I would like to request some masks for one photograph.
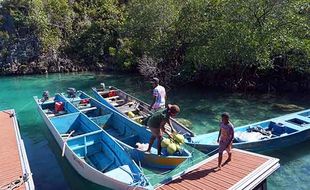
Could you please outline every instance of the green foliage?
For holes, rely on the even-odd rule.
[[[124,21],[122,9],[118,4],[116,0],[101,0],[93,1],[83,0],[81,1],[77,1],[73,3],[73,10],[77,16],[75,20],[73,21],[75,25],[74,29],[77,33],[71,37],[70,44],[71,42],[70,48],[66,50],[68,50],[73,56],[83,60],[88,64],[91,63],[104,62],[104,57],[110,57],[109,53],[110,48],[116,48],[117,44],[117,40],[119,36],[119,31]]]
[[[186,78],[197,75],[203,76],[208,80],[213,80],[207,76],[214,76],[216,72],[224,77],[218,79],[240,84],[235,81],[242,81],[244,72],[250,75],[259,74],[263,76],[271,71],[280,71],[280,73],[309,71],[309,21],[309,3],[303,0],[287,1],[272,1],[252,0],[248,1],[232,0],[196,0],[179,2],[177,1],[166,1],[165,8],[160,7],[164,1],[158,0],[151,1],[143,0],[134,0],[128,7],[128,15],[126,22],[127,35],[134,40],[133,49],[137,50],[136,55],[146,54],[151,57],[163,59],[166,65],[173,64],[177,61],[181,64],[186,74]]]
[[[6,0],[1,3],[0,14],[0,52],[2,57],[8,57],[13,54],[12,47],[19,47],[25,44],[35,44],[32,49],[39,53],[33,55],[40,55],[48,53],[55,55],[68,57],[77,63],[96,68],[95,66],[104,64],[118,70],[135,70],[141,57],[146,56],[153,60],[161,60],[158,64],[159,69],[165,71],[166,77],[180,76],[173,74],[168,76],[167,73],[182,73],[184,82],[191,80],[206,81],[211,85],[225,81],[230,87],[257,83],[259,78],[271,81],[276,77],[286,80],[293,80],[291,76],[302,78],[310,73],[310,42],[309,38],[310,25],[309,2],[305,0],[250,0],[246,1],[234,0],[135,0],[128,1],[108,0],[76,0],[72,1],[62,0]],[[32,39],[32,43],[25,43],[20,39]],[[28,47],[19,49],[30,49]]]
[[[170,44],[175,40],[171,38],[175,34],[176,26],[176,22],[178,18],[180,7],[177,0],[134,0],[129,3],[127,8],[128,14],[124,28],[126,34],[124,34],[133,40],[134,52],[139,55],[146,54],[151,54],[159,56],[163,55],[168,48],[170,48]]]

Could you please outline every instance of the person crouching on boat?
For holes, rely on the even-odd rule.
[[[148,109],[151,110],[157,111],[157,110],[165,108],[166,92],[164,87],[160,85],[159,84],[159,79],[155,77],[151,80],[151,82],[153,89],[153,101]]]
[[[180,111],[180,110],[179,106],[175,105],[172,105],[168,104],[166,109],[157,111],[151,116],[150,117],[147,123],[152,133],[152,135],[150,139],[149,144],[147,151],[148,152],[150,152],[152,146],[156,138],[158,142],[157,147],[158,151],[158,155],[162,154],[161,153],[161,144],[163,133],[166,133],[171,139],[172,137],[172,136],[167,130],[166,132],[165,126],[166,122],[171,128],[172,133],[174,131],[173,127],[171,123],[170,117],[175,117]]]
[[[219,144],[219,148],[218,165],[218,169],[221,169],[221,167],[223,151],[226,150],[228,154],[228,158],[226,162],[227,162],[231,161],[231,157],[232,155],[231,150],[234,137],[234,129],[233,125],[229,120],[229,114],[226,112],[221,115],[222,119],[221,123],[220,121],[220,126],[219,135],[217,141]]]

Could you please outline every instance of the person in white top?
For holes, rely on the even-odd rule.
[[[149,108],[151,110],[156,111],[160,109],[165,108],[166,100],[166,92],[164,87],[160,85],[159,84],[159,79],[155,77],[151,81],[153,88],[153,101]]]

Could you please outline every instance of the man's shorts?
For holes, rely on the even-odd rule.
[[[160,128],[156,128],[150,127],[151,133],[152,131],[152,136],[157,137],[162,137],[163,134],[161,129]]]

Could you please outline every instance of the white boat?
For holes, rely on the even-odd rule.
[[[87,118],[87,116],[82,113],[71,110],[69,103],[64,100],[60,95],[56,95],[53,100],[42,101],[36,97],[34,97],[38,110],[58,144],[63,150],[63,154],[75,170],[83,177],[92,182],[102,186],[114,189],[154,189],[134,161],[130,157],[126,151],[117,143],[113,139],[109,134],[99,128],[94,122]],[[57,107],[55,102],[61,102]]]
[[[100,88],[92,88],[93,93],[95,98],[100,102],[105,105],[121,113],[142,127],[141,122],[152,114],[153,112],[148,109],[150,105],[135,97],[113,86],[109,86],[109,88],[108,89]],[[189,129],[176,120],[172,118],[170,118],[172,124],[177,133],[181,134],[188,138],[195,136],[195,134]],[[133,117],[129,117],[127,113],[133,113],[134,115]],[[104,86],[103,82],[102,85]]]

